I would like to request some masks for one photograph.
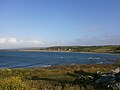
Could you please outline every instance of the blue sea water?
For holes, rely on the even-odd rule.
[[[109,54],[93,53],[82,53],[66,52],[0,52],[0,68],[28,68],[41,67],[45,67],[53,65],[59,65],[76,64],[109,64],[114,63],[110,61],[113,60],[120,60],[120,55],[114,54]]]

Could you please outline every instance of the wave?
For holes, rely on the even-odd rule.
[[[42,67],[50,67],[52,65],[46,65],[42,64],[37,63],[33,64],[23,65],[14,66],[10,68],[29,68]]]
[[[92,60],[96,59],[97,60],[102,58],[98,57],[90,57],[87,59],[94,59]]]

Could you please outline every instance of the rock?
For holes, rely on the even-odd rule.
[[[83,84],[87,85],[94,84],[98,86],[102,86],[110,89],[111,90],[120,90],[120,67],[117,68],[109,72],[104,73],[99,71],[92,76],[91,75],[83,74],[86,72],[82,71],[74,71],[74,73],[81,74],[79,76],[75,78],[74,83],[79,84]]]
[[[96,75],[98,75],[93,78],[98,77],[95,79],[95,83],[98,84],[106,86],[108,86],[108,88],[112,88],[114,90],[114,88],[117,88],[117,89],[118,90],[120,89],[120,68],[119,67],[113,70],[111,71],[113,72],[101,73],[99,72],[98,74],[98,71]],[[115,89],[115,90],[116,90],[116,89]]]
[[[119,67],[115,69],[112,69],[112,72],[117,73],[119,73],[120,72],[120,68]]]
[[[120,82],[118,82],[108,85],[108,88],[114,90],[120,90]]]
[[[104,84],[104,85],[109,83],[111,81],[115,80],[115,78],[111,76],[106,76],[108,75],[104,76],[103,76],[95,81],[95,83],[100,84]]]
[[[80,76],[75,78],[74,83],[81,84],[83,84],[91,82],[93,79],[93,77],[88,75],[86,76],[80,75]]]

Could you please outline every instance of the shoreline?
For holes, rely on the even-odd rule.
[[[18,50],[18,52],[73,52],[71,51],[64,51],[58,50],[60,51],[56,50]]]
[[[14,86],[15,86],[19,88],[20,84],[21,85],[27,86],[26,85],[35,90],[39,90],[41,88],[44,90],[47,88],[47,90],[51,90],[55,89],[56,90],[58,90],[58,88],[58,87],[62,88],[61,87],[69,88],[67,89],[59,89],[60,90],[81,90],[81,87],[86,89],[87,86],[89,90],[96,90],[96,87],[97,88],[106,88],[109,86],[105,83],[108,83],[112,81],[115,81],[114,86],[116,82],[117,84],[117,80],[114,78],[118,78],[118,76],[112,77],[108,76],[110,75],[116,75],[120,73],[117,73],[120,67],[119,65],[113,64],[88,64],[90,65],[84,64],[77,64],[75,65],[60,65],[48,67],[36,68],[4,68],[0,69],[1,77],[0,79],[1,83],[0,83],[2,86],[6,86],[10,87],[12,82],[13,87]],[[108,81],[102,82],[104,79]],[[57,85],[56,89],[55,88],[55,85]],[[16,82],[18,85],[16,86]],[[30,90],[32,89],[28,89],[26,90]],[[108,89],[104,89],[102,90],[106,90]],[[33,88],[36,87],[36,89]],[[49,89],[52,88],[54,88],[53,89]],[[104,78],[101,77],[103,76]],[[101,81],[98,80],[100,79]],[[72,87],[73,89],[70,88]],[[6,89],[1,89],[4,90]],[[111,83],[110,85],[112,85]],[[95,89],[93,89],[94,87]],[[109,72],[109,75],[108,74]],[[90,88],[91,86],[91,89]]]
[[[115,53],[105,52],[76,52],[69,50],[64,51],[66,50],[7,50],[1,51],[0,49],[0,52],[57,52],[70,53],[84,53],[97,54],[109,54],[116,55],[120,55],[119,53]]]
[[[119,53],[109,52],[85,52],[87,51],[83,52],[85,51],[77,52],[70,50],[21,50],[17,49],[19,50],[0,50],[0,52],[67,52],[80,53],[102,53],[106,54],[104,53],[109,54],[118,54],[119,56]]]
[[[100,67],[102,68],[102,66],[119,66],[120,64],[120,60],[112,60],[112,62],[116,62],[119,64],[72,64],[58,65],[49,65],[41,67],[42,66],[34,67],[29,67],[31,68],[25,67],[26,68],[22,67],[14,68],[15,67],[11,68],[10,67],[6,68],[8,67],[0,68],[0,70],[3,69],[56,69],[66,67],[77,67],[78,66],[84,68],[82,67],[86,68],[84,67],[89,67],[90,68],[95,66],[95,68]]]
[[[107,64],[73,64],[75,63],[71,64],[57,65],[47,65],[34,67],[3,67],[5,68],[0,67],[0,71],[2,69],[56,69],[56,67],[62,68],[63,67],[69,67],[73,66],[71,67],[82,66],[92,66],[90,67],[95,66],[99,67],[104,66],[112,66],[110,65],[115,66],[119,66],[120,64],[120,60],[112,60],[110,61],[115,63]]]

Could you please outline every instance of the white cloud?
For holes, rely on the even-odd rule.
[[[0,48],[16,48],[29,47],[42,47],[47,46],[47,43],[41,40],[34,39],[30,38],[21,38],[9,37],[5,38],[4,37],[0,38]]]
[[[107,35],[103,36],[99,36],[93,37],[95,36],[92,37],[88,37],[90,38],[86,37],[80,38],[75,40],[71,42],[71,45],[78,45],[87,46],[100,45],[120,45],[120,36],[118,35]]]
[[[87,44],[87,46],[91,45],[89,46],[94,45],[120,45],[120,36],[118,35],[107,35],[103,36],[98,36],[94,37],[96,36],[90,37],[89,38],[87,37],[80,38],[72,41],[67,42],[69,41],[60,41],[50,42],[46,42],[42,40],[30,38],[22,38],[10,37],[4,38],[6,37],[1,37],[0,40],[0,49],[7,48],[17,48],[32,47],[40,47],[55,46],[67,46],[78,45],[82,46],[80,45],[86,46]]]
[[[2,44],[6,42],[6,38],[0,38],[0,44]]]
[[[69,45],[67,41],[54,41],[56,42],[52,42],[51,41],[50,46],[68,46]]]
[[[16,38],[11,38],[13,37],[7,39],[8,44],[9,43],[18,43]]]

